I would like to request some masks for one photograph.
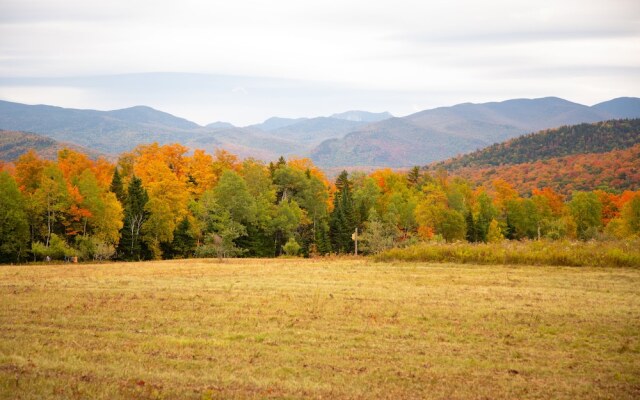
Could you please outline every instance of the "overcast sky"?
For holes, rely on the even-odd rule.
[[[0,0],[0,99],[35,104],[46,104],[82,108],[112,109],[144,104],[205,124],[221,120],[244,126],[274,115],[291,117],[325,115],[350,109],[385,111],[401,116],[424,109],[464,102],[498,101],[512,98],[556,96],[587,105],[622,96],[640,96],[640,0],[435,1],[371,0],[194,1],[134,0]]]

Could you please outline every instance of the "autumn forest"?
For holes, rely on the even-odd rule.
[[[42,159],[33,151],[23,155],[13,164],[4,165],[0,177],[0,199],[6,206],[2,212],[0,260],[10,262],[77,257],[81,260],[134,260],[203,257],[245,257],[308,256],[354,253],[356,227],[361,252],[371,254],[424,241],[496,242],[505,240],[618,239],[640,234],[640,191],[599,189],[567,192],[564,188],[521,186],[491,174],[467,180],[443,168],[414,168],[405,173],[384,169],[368,173],[344,171],[331,181],[308,159],[283,159],[267,163],[251,159],[242,160],[228,152],[219,149],[213,156],[199,149],[191,153],[185,146],[149,144],[120,155],[115,165],[102,158],[93,160],[83,153],[68,149],[59,150],[56,162]]]

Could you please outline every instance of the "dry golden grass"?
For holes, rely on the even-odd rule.
[[[595,398],[625,399],[640,398],[640,269],[625,269],[406,264],[335,259],[331,260],[233,260],[225,262],[198,260],[88,265],[28,266],[0,266],[0,397],[24,399],[63,398],[195,398],[368,398],[503,399],[527,398],[562,399]]]

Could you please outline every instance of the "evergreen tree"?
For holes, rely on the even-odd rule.
[[[240,237],[246,236],[247,232],[246,227],[239,222],[233,219],[229,210],[217,203],[217,196],[214,190],[207,190],[203,195],[194,210],[204,237],[204,244],[198,247],[195,254],[201,257],[207,257],[216,256],[220,258],[242,255],[246,250],[238,246],[236,242]]]
[[[476,242],[480,239],[478,239],[478,235],[476,223],[473,216],[473,213],[469,210],[466,214],[465,218],[466,222],[466,240],[469,242]]]
[[[316,241],[317,250],[319,254],[329,254],[332,250],[328,224],[325,222],[321,223],[316,230]]]
[[[277,168],[274,164],[273,162],[270,162],[268,167],[270,176],[272,180],[273,180],[275,172]]]
[[[351,184],[348,178],[348,173],[344,171],[337,177],[336,184],[337,191],[334,198],[334,209],[330,217],[330,226],[331,242],[334,250],[339,253],[349,253],[353,251],[354,247],[354,243],[350,236],[355,232],[356,224],[356,220],[351,191]]]
[[[113,174],[112,181],[110,185],[110,191],[115,194],[118,201],[123,205],[125,204],[126,196],[123,185],[122,180],[117,167],[116,167]]]
[[[142,182],[140,178],[134,176],[130,182],[125,203],[125,216],[121,239],[118,253],[128,259],[139,260],[143,258],[143,254],[144,246],[141,239],[143,223],[148,219],[149,215],[145,208],[148,201],[149,197],[146,191],[142,186]]]
[[[409,172],[407,176],[407,180],[409,184],[409,186],[413,187],[417,187],[420,179],[420,167],[418,166],[414,166]]]
[[[516,239],[515,227],[513,224],[509,215],[507,215],[505,225],[506,225],[504,231],[501,231],[506,239],[507,239],[511,240]]]
[[[196,240],[193,234],[192,225],[187,217],[185,217],[176,228],[171,246],[172,258],[186,258],[190,257],[194,254],[196,246]]]
[[[254,224],[248,224],[246,227],[246,234],[236,239],[237,246],[247,250],[244,255],[248,257],[273,257],[276,252],[275,244],[273,234],[268,230]]]

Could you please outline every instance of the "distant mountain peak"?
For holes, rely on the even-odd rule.
[[[640,115],[640,98],[634,97],[620,97],[614,99],[596,104],[592,108],[611,114],[614,118],[633,118]]]
[[[306,120],[309,118],[292,118],[274,117],[270,117],[262,123],[258,124],[252,125],[250,127],[259,129],[263,131],[268,132],[278,129],[283,128]]]
[[[111,110],[114,111],[133,110],[143,110],[156,111],[161,112],[149,106],[143,105],[134,105],[136,106],[127,107],[119,109]]]
[[[114,116],[127,122],[131,122],[149,124],[159,124],[184,129],[191,129],[199,127],[199,125],[183,118],[177,117],[171,114],[157,110],[151,107],[142,105],[138,105],[132,107],[105,112],[106,115]]]
[[[234,128],[236,127],[232,124],[228,122],[221,121],[217,121],[206,125],[206,128],[217,129],[221,129]]]
[[[345,120],[357,122],[377,122],[394,117],[388,112],[376,113],[358,110],[351,110],[341,113],[336,113],[331,115],[330,118],[340,119]]]

